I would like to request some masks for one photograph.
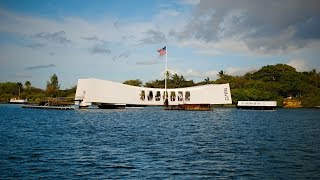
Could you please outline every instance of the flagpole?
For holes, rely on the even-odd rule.
[[[169,98],[168,97],[167,88],[167,62],[168,48],[166,44],[165,48],[166,46],[166,56],[165,71],[165,99]]]

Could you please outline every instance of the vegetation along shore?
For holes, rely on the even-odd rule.
[[[211,80],[207,78],[200,82],[196,83],[192,80],[188,80],[182,75],[167,73],[168,80],[167,84],[168,88],[173,88],[188,87],[200,85],[230,83],[233,104],[236,104],[239,100],[246,101],[263,101],[276,100],[279,106],[281,106],[289,101],[300,102],[302,107],[313,107],[320,106],[320,73],[317,73],[315,69],[308,72],[297,72],[296,69],[288,65],[282,64],[265,66],[254,72],[248,72],[242,76],[232,76],[227,74],[223,71],[220,71],[216,80]],[[27,81],[23,84],[20,82],[0,82],[0,103],[7,103],[12,98],[28,99],[29,102],[34,103],[39,103],[49,98],[61,97],[66,98],[74,98],[76,89],[76,86],[62,90],[61,91],[58,79],[57,74],[53,74],[47,84],[46,89],[42,89],[32,86],[31,82]],[[154,88],[164,88],[164,79],[158,79],[147,82],[144,84],[139,78],[134,80],[128,80],[123,83],[136,86],[142,86]]]

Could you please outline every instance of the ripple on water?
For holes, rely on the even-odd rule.
[[[294,110],[280,109],[276,111],[244,111],[226,108],[217,108],[212,111],[205,112],[185,111],[165,111],[158,107],[139,110],[99,110],[53,111],[19,108],[18,106],[0,105],[0,149],[0,179],[35,179],[39,178],[58,179],[68,178],[79,179],[143,179],[148,178],[197,179],[214,178],[229,179],[234,178],[257,179],[263,178],[272,179],[302,179],[309,178],[316,179],[320,177],[319,171],[320,123],[318,119],[320,111],[316,109],[300,109]]]

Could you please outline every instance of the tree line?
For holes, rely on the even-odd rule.
[[[309,107],[320,106],[320,73],[317,73],[315,69],[308,72],[297,72],[296,69],[288,65],[282,64],[278,64],[274,65],[267,65],[254,72],[249,72],[242,76],[234,76],[226,74],[222,69],[218,74],[218,79],[214,80],[210,80],[207,76],[203,81],[196,83],[192,80],[186,80],[184,76],[176,74],[170,74],[170,72],[166,72],[167,82],[167,88],[176,88],[189,87],[208,84],[220,84],[229,83],[230,86],[233,104],[236,104],[239,100],[246,101],[277,101],[280,106],[285,98],[292,98],[301,101],[304,107]],[[164,88],[164,79],[160,79],[150,81],[143,84],[141,80],[137,79],[135,80],[128,80],[123,83],[125,84],[155,88]]]
[[[235,105],[239,100],[258,101],[270,100],[278,102],[278,105],[281,105],[284,99],[289,97],[301,101],[304,107],[309,107],[320,106],[320,74],[314,69],[308,72],[297,72],[296,69],[288,65],[282,64],[275,65],[267,65],[254,72],[249,72],[242,76],[234,76],[226,74],[223,70],[219,71],[217,80],[211,80],[207,77],[202,81],[197,83],[192,80],[187,80],[183,75],[173,74],[166,72],[167,82],[167,88],[178,88],[189,87],[208,84],[220,84],[229,83],[231,91],[232,100]],[[27,99],[32,102],[37,102],[49,97],[66,97],[75,98],[76,86],[61,91],[57,75],[53,74],[47,84],[46,89],[44,90],[39,88],[33,87],[30,81],[26,81],[23,85],[20,81],[16,83],[10,82],[0,83],[0,102],[7,102],[11,99],[9,98],[18,97],[22,99]],[[158,79],[149,81],[144,84],[140,79],[135,79],[133,80],[125,80],[124,84],[142,87],[157,88],[164,88],[165,84],[165,79]]]
[[[23,84],[20,82],[8,82],[0,83],[0,102],[3,103],[9,102],[10,99],[13,98],[28,99],[29,102],[32,102],[37,103],[42,101],[48,98],[65,97],[74,98],[76,90],[76,86],[62,90],[61,91],[60,86],[58,78],[56,74],[53,74],[50,79],[51,80],[47,81],[46,89],[42,89],[32,86],[31,82],[28,80]]]

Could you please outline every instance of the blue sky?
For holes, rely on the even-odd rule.
[[[320,3],[316,0],[252,1],[240,0],[236,1],[228,0],[173,0],[169,1],[159,0],[68,0],[64,1],[52,0],[5,1],[0,0],[0,82],[20,82],[31,81],[33,86],[44,88],[53,73],[57,74],[62,88],[68,88],[76,84],[78,78],[97,78],[121,82],[131,79],[141,79],[144,83],[151,80],[163,78],[165,63],[165,58],[158,55],[156,50],[167,45],[168,53],[168,67],[171,73],[177,73],[197,82],[207,78],[216,79],[218,71],[222,70],[231,75],[242,75],[247,72],[256,70],[266,65],[281,63],[291,65],[299,71],[320,70],[319,54],[320,50]]]

